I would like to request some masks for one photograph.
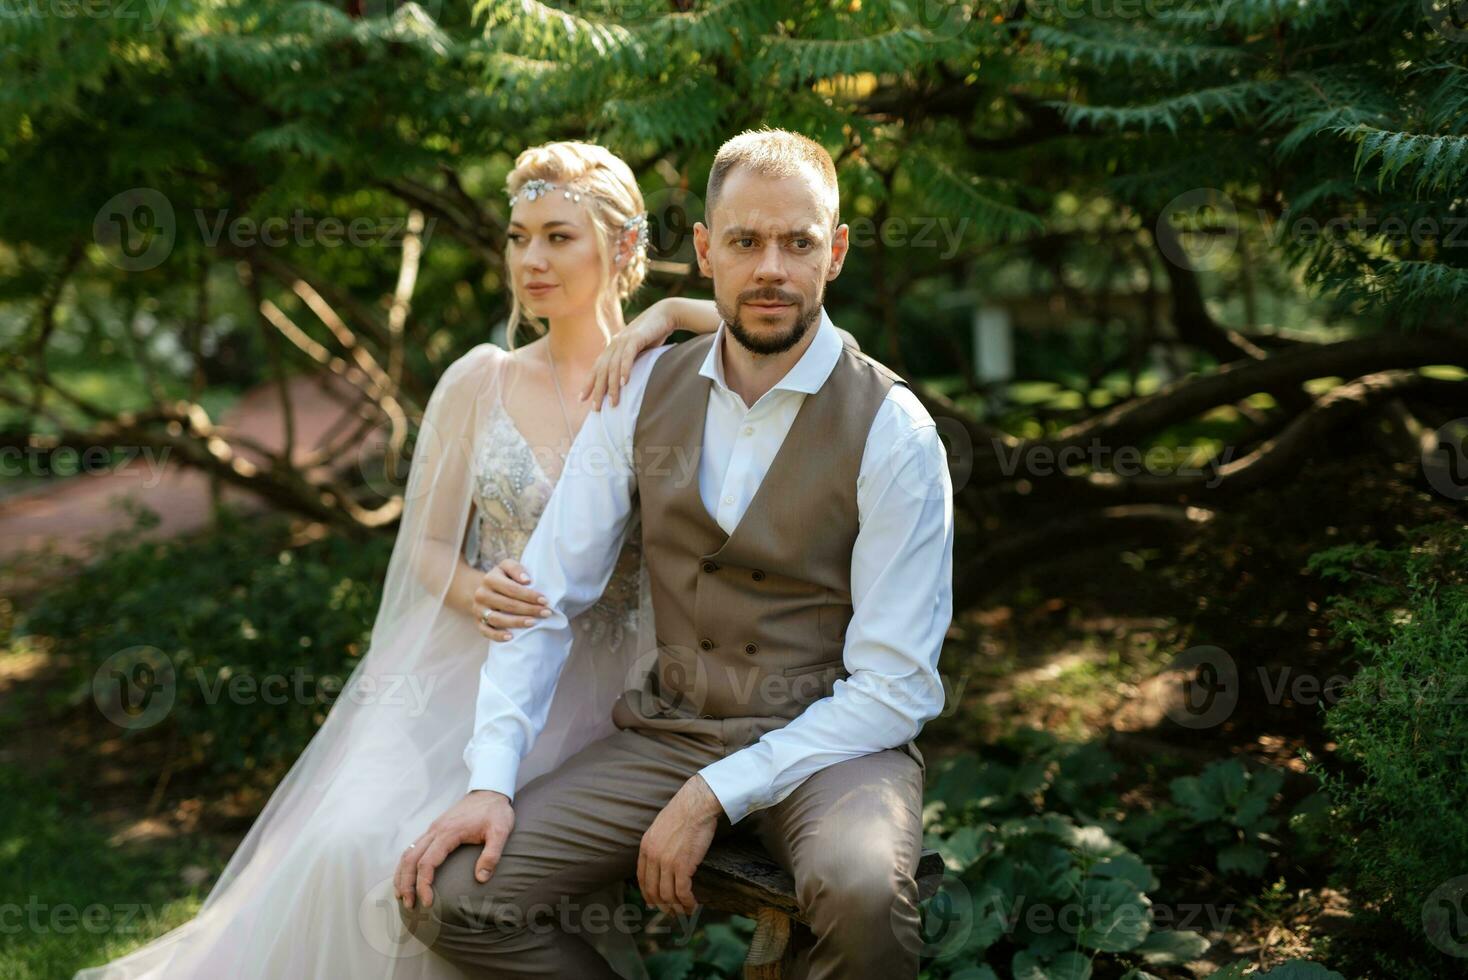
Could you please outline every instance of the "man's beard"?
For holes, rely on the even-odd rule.
[[[819,320],[823,295],[808,309],[797,305],[798,312],[795,322],[788,331],[773,337],[752,334],[741,321],[737,312],[741,307],[737,305],[732,312],[719,308],[718,312],[737,341],[752,353],[762,355],[773,355],[785,352],[800,342],[812,325]],[[740,302],[763,300],[798,303],[798,299],[776,291],[762,290],[740,297]]]

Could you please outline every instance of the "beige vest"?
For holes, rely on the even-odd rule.
[[[698,372],[716,336],[710,334],[679,344],[660,356],[651,372],[635,428],[633,452],[641,514],[642,538],[657,632],[657,661],[640,690],[628,690],[613,711],[618,727],[664,728],[713,734],[738,747],[798,716],[810,703],[830,695],[837,678],[847,676],[842,659],[846,629],[853,612],[850,588],[851,557],[858,530],[857,481],[871,423],[898,375],[853,348],[845,347],[820,390],[807,395],[756,494],[732,534],[725,534],[700,497],[698,474],[711,381]],[[904,748],[921,763],[916,748]]]

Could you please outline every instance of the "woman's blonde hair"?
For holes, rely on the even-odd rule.
[[[597,311],[599,318],[610,291],[619,303],[626,302],[642,284],[648,268],[643,236],[639,238],[627,261],[615,269],[614,275],[607,275],[610,252],[628,232],[628,223],[644,217],[644,201],[634,175],[626,163],[604,147],[581,141],[556,141],[529,148],[520,153],[506,181],[506,192],[513,197],[530,180],[541,180],[557,185],[551,193],[571,192],[585,206],[598,233],[596,238],[603,276],[597,291]],[[520,323],[529,322],[537,334],[545,334],[546,326],[522,307],[513,274],[509,274],[511,310],[506,330],[506,344],[511,350]]]

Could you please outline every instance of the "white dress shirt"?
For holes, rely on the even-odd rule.
[[[944,706],[937,662],[952,612],[952,490],[945,453],[933,420],[908,388],[894,383],[870,426],[857,481],[858,532],[852,552],[850,582],[853,610],[842,650],[848,678],[837,680],[832,695],[814,702],[788,723],[700,771],[732,822],[783,799],[811,774],[837,762],[905,744]],[[473,734],[463,754],[470,771],[468,790],[490,789],[512,797],[520,761],[542,727],[572,641],[569,620],[598,601],[611,576],[636,504],[632,451],[635,426],[650,371],[666,345],[636,358],[618,404],[589,413],[568,453],[563,471],[521,558],[553,614],[491,645],[481,675]],[[699,373],[712,380],[698,471],[700,496],[723,530],[732,533],[771,465],[806,395],[819,390],[841,356],[841,338],[824,310],[812,341],[795,366],[751,407],[725,383],[722,360],[725,326],[722,322]]]

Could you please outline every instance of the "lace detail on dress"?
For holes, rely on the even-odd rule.
[[[555,486],[497,397],[489,411],[489,419],[476,442],[474,457],[474,533],[471,537],[472,565],[483,571],[507,557],[519,560]],[[639,597],[639,568],[642,559],[640,525],[634,521],[603,596],[596,604],[571,620],[573,634],[603,647],[619,647],[629,631],[635,629]]]

